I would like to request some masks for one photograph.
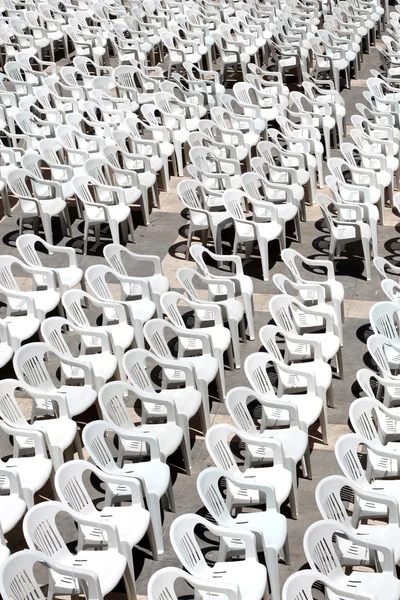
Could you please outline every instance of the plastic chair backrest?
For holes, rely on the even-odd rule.
[[[365,474],[365,471],[358,455],[358,446],[367,440],[358,435],[354,434],[345,434],[336,441],[335,448],[335,453],[336,459],[345,477],[362,487],[368,486],[369,484]]]
[[[227,586],[225,582],[218,590],[218,583],[212,582],[207,582],[202,579],[198,579],[193,577],[183,570],[172,567],[166,567],[155,572],[151,577],[148,584],[148,596],[149,600],[164,600],[167,598],[170,600],[178,600],[178,596],[176,590],[176,584],[178,580],[182,580],[188,584],[194,591],[195,596],[200,595],[221,595],[225,596],[230,600],[240,600],[239,590],[234,588],[238,586]]]
[[[268,367],[274,366],[274,358],[265,353],[258,352],[260,353],[254,353],[248,356],[245,361],[245,370],[246,376],[250,384],[260,395],[272,397],[273,399],[278,398],[272,384],[271,377],[268,372]]]
[[[20,347],[14,354],[13,365],[17,378],[21,381],[37,389],[45,389],[54,388],[51,377],[46,366],[48,353],[53,353],[52,348],[47,344],[39,342],[34,342]]]
[[[400,308],[397,303],[384,301],[382,302],[378,302],[370,309],[369,318],[372,328],[375,334],[382,335],[396,343],[400,343],[399,332],[400,320],[399,322],[400,314]]]
[[[211,516],[220,526],[235,527],[235,519],[232,517],[219,483],[222,478],[230,479],[227,473],[215,467],[210,467],[202,471],[197,478],[197,490],[201,500]]]
[[[239,475],[241,474],[236,462],[235,458],[228,441],[230,437],[239,434],[239,430],[232,426],[227,424],[217,424],[209,428],[206,435],[206,443],[207,449],[215,465],[219,468],[230,473]]]
[[[400,300],[400,285],[391,279],[383,279],[381,282],[381,287],[383,291],[392,303],[393,302],[399,304]]]
[[[322,584],[330,597],[330,592],[343,600],[375,600],[375,596],[364,593],[360,593],[359,589],[353,591],[349,588],[341,589],[336,586],[331,578],[324,575],[313,570],[302,570],[291,575],[286,581],[282,590],[282,600],[314,600],[316,594],[313,588],[319,591]],[[318,582],[319,586],[315,586]]]
[[[374,334],[368,337],[367,342],[367,346],[368,350],[378,367],[380,371],[382,376],[392,378],[391,369],[388,361],[386,356],[385,347],[391,347],[390,340],[384,336],[378,334]]]
[[[304,549],[308,563],[312,568],[321,573],[334,579],[338,575],[342,576],[342,568],[333,539],[335,534],[342,531],[343,527],[339,523],[330,521],[318,521],[310,526],[305,533],[303,543]]]
[[[112,453],[105,439],[106,432],[110,430],[114,432],[113,427],[109,422],[97,420],[99,421],[92,421],[85,426],[82,432],[82,437],[83,443],[90,457],[98,467],[108,473],[119,473],[119,470],[116,464]]]

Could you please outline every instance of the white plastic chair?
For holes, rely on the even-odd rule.
[[[22,389],[29,394],[31,390],[20,381],[12,379],[4,379],[1,384],[0,399],[0,415],[4,422],[12,428],[15,427],[19,430],[25,430],[25,437],[14,437],[13,457],[17,458],[30,450],[32,442],[29,436],[31,431],[38,431],[43,435],[55,472],[64,461],[64,454],[71,446],[77,453],[82,459],[82,449],[76,423],[69,416],[68,407],[62,394],[46,394],[45,399],[53,405],[56,418],[50,418],[32,419],[30,423],[26,419],[18,403],[16,395],[17,389]],[[33,407],[32,414],[35,415],[36,393],[32,400]]]
[[[100,227],[101,223],[108,223],[114,243],[119,243],[119,225],[126,222],[129,227],[132,242],[134,242],[134,230],[130,208],[125,203],[124,199],[121,194],[121,188],[113,188],[109,186],[104,190],[110,198],[112,203],[101,203],[101,194],[102,188],[99,183],[94,182],[87,176],[82,175],[73,177],[72,183],[76,196],[82,204],[85,225],[84,238],[84,246],[83,253],[87,255],[87,248],[89,228],[93,224],[95,227],[96,238],[100,238]]]
[[[52,401],[46,398],[55,394],[56,400],[60,394],[65,399],[70,417],[81,414],[94,404],[97,398],[97,393],[94,388],[94,381],[91,370],[86,363],[73,361],[71,358],[67,358],[66,369],[72,366],[82,371],[84,375],[82,385],[78,386],[61,384],[57,386],[54,382],[54,378],[49,371],[49,365],[51,355],[56,356],[62,365],[65,358],[60,358],[50,345],[38,342],[24,345],[14,354],[13,365],[16,376],[26,386],[28,391],[35,399],[32,414],[32,420],[41,415],[48,415],[55,416],[54,407]]]
[[[384,498],[384,503],[387,507],[388,513],[388,523],[372,524],[353,522],[351,516],[352,510],[351,506],[356,506],[361,501],[375,503],[379,503],[381,499],[379,495],[363,491],[345,477],[336,475],[326,477],[318,483],[315,494],[317,505],[321,514],[324,519],[342,523],[351,530],[352,534],[365,542],[368,540],[370,544],[377,543],[388,547],[393,551],[395,562],[398,563],[400,559],[400,549],[398,541],[399,515],[397,503],[388,497]],[[355,544],[338,535],[336,539],[341,556],[341,562],[345,567],[357,565],[374,568],[376,564],[376,556],[373,549],[367,546]]]
[[[217,255],[201,245],[190,246],[190,254],[195,261],[201,273],[208,278],[223,281],[225,280],[233,282],[235,287],[235,296],[241,296],[245,310],[250,340],[255,340],[254,322],[253,289],[253,283],[251,277],[244,274],[242,262],[241,258],[232,254],[228,255]],[[225,272],[220,275],[211,272],[205,261],[206,255],[215,261],[222,261],[225,263],[232,263],[233,268],[233,272]],[[210,283],[209,290],[211,300],[218,301],[221,296],[222,290],[220,284],[217,282],[214,288]]]
[[[110,267],[122,275],[129,276],[129,272],[131,268],[136,266],[140,267],[142,263],[150,263],[154,273],[150,275],[144,275],[143,278],[148,284],[150,291],[151,300],[155,303],[158,317],[162,319],[162,311],[160,303],[160,298],[162,294],[168,291],[170,286],[168,278],[162,274],[161,259],[155,255],[146,255],[134,253],[127,249],[123,246],[114,244],[109,244],[103,249],[104,256]],[[122,281],[121,284],[125,297],[134,296],[137,291],[134,284]]]
[[[169,508],[174,511],[175,507],[169,468],[161,459],[157,440],[152,436],[136,433],[130,433],[103,421],[93,421],[83,428],[82,436],[83,442],[90,457],[99,468],[107,474],[130,480],[138,480],[150,515],[154,537],[154,546],[159,557],[164,551],[162,524],[160,510],[160,500],[167,494]],[[150,461],[131,463],[126,463],[119,468],[114,459],[116,452],[116,446],[110,448],[105,438],[106,431],[113,431],[113,437],[122,438],[133,442],[146,443],[150,448]],[[130,494],[125,486],[109,484],[109,489],[107,489],[106,500],[110,505],[119,504]]]
[[[393,366],[393,361],[396,355],[400,350],[393,340],[390,340],[385,336],[378,334],[372,334],[367,340],[367,345],[369,353],[378,367],[378,371],[382,378],[390,379],[394,382],[399,381],[397,370],[397,365],[396,363],[393,369],[389,361],[391,358]]]
[[[0,465],[4,470],[16,473],[19,479],[21,495],[28,508],[32,507],[35,502],[35,495],[49,480],[52,470],[52,461],[47,456],[44,438],[41,432],[32,430],[29,434],[31,441],[31,449],[35,452],[29,456],[10,458],[6,461],[0,460]],[[1,430],[7,435],[13,438],[26,436],[26,429],[20,429],[16,427],[11,427],[3,421],[0,424]],[[9,491],[14,487],[13,481],[6,476],[0,476],[2,493]]]
[[[218,424],[211,426],[206,435],[206,443],[207,449],[214,463],[218,468],[231,474],[236,478],[236,485],[232,485],[227,481],[227,500],[231,508],[238,508],[254,504],[261,504],[260,493],[256,490],[241,490],[239,482],[246,483],[249,478],[255,483],[268,484],[274,487],[277,505],[278,509],[290,497],[291,516],[297,519],[296,504],[293,488],[294,484],[291,472],[286,466],[286,460],[281,442],[272,438],[262,438],[258,435],[254,436],[229,424]],[[264,448],[271,453],[271,466],[250,467],[240,470],[229,440],[234,437],[248,445],[257,445]]]
[[[233,369],[233,357],[230,332],[228,328],[224,327],[221,308],[215,303],[199,302],[194,302],[177,292],[167,292],[161,296],[161,304],[163,311],[174,325],[181,330],[208,337],[214,355],[218,361],[219,367],[220,377],[222,384],[223,397],[225,397],[226,390],[224,372],[224,353],[227,352],[231,369]],[[189,357],[201,348],[201,343],[194,343],[194,339],[187,340],[183,339],[181,342],[179,357],[184,356]],[[183,309],[187,308],[194,313],[194,326],[189,328],[180,311],[179,304]]]
[[[230,330],[233,353],[236,368],[241,368],[241,363],[239,337],[240,332],[242,341],[246,341],[243,304],[238,300],[235,299],[235,287],[233,282],[226,279],[208,278],[193,269],[186,267],[177,270],[176,277],[192,301],[202,303],[205,299],[208,304],[212,303],[213,291],[218,285],[221,297],[227,296],[227,300],[215,301],[221,307],[224,322],[227,322]],[[204,298],[204,285],[207,290],[207,299]]]
[[[48,313],[52,312],[59,304],[60,300],[60,295],[56,290],[55,279],[52,270],[39,266],[29,266],[21,260],[10,255],[2,255],[0,258],[0,288],[7,297],[8,301],[7,306],[8,315],[12,317],[21,314],[32,314],[29,308],[29,304],[33,302],[34,314],[42,323]],[[14,270],[21,270],[27,274],[32,280],[32,289],[28,291],[21,290],[18,280],[14,274]],[[41,289],[36,289],[36,278],[40,277],[41,285]]]
[[[273,487],[265,484],[256,483],[255,488],[265,495],[266,508],[261,512],[246,513],[246,521],[243,521],[243,514],[233,517],[226,499],[222,494],[219,485],[222,478],[233,484],[238,483],[234,476],[214,467],[202,470],[197,479],[197,490],[200,497],[207,510],[218,526],[237,531],[250,531],[255,535],[257,550],[264,553],[265,561],[273,600],[280,600],[280,589],[278,563],[279,553],[283,553],[286,564],[290,563],[286,518],[277,511],[275,499],[275,492]],[[219,563],[225,561],[228,554],[236,554],[245,550],[243,540],[222,536],[220,540],[218,559]],[[239,485],[245,489],[249,483],[249,489],[255,487],[250,481],[245,484],[241,480]]]
[[[45,320],[41,326],[41,334],[44,341],[61,360],[61,383],[65,385],[76,384],[85,379],[85,372],[84,365],[92,374],[93,384],[97,392],[115,373],[117,366],[117,359],[112,353],[108,334],[93,328],[84,329],[61,317],[53,317]],[[97,353],[82,353],[85,347],[80,347],[82,336],[94,336],[101,351]],[[71,339],[66,340],[66,332],[70,332],[79,338],[78,354],[75,358],[71,349],[72,343]]]
[[[365,262],[366,280],[371,280],[371,248],[372,236],[370,226],[364,222],[363,208],[353,203],[351,209],[355,216],[354,222],[346,221],[341,219],[339,213],[336,217],[331,214],[328,207],[332,200],[327,196],[320,193],[317,197],[317,202],[320,207],[331,237],[329,249],[329,258],[332,262],[337,255],[340,255],[341,246],[353,241],[360,240],[362,245]],[[343,208],[345,211],[349,206],[345,204],[335,205],[338,209]]]
[[[348,588],[352,591],[359,590],[361,594],[371,592],[377,599],[385,597],[395,599],[400,592],[400,583],[394,575],[394,569],[395,565],[392,550],[386,546],[369,540],[364,540],[361,536],[353,535],[352,530],[344,524],[329,520],[315,522],[307,530],[304,537],[304,549],[308,563],[315,570],[327,576],[340,588]],[[379,553],[378,563],[380,572],[353,571],[348,576],[343,572],[340,552],[331,539],[335,535],[347,538],[350,542],[362,546],[366,546],[373,552]]]
[[[186,250],[186,261],[188,259],[194,231],[200,232],[203,237],[203,243],[207,243],[208,233],[210,230],[213,240],[213,244],[217,254],[221,254],[221,235],[223,230],[231,225],[232,220],[229,214],[225,211],[212,211],[208,205],[212,200],[221,198],[221,192],[208,189],[198,180],[184,180],[179,182],[177,188],[177,193],[180,200],[189,211],[189,217],[190,219]]]
[[[7,365],[11,359],[14,353],[14,350],[12,346],[8,330],[7,324],[5,320],[0,319],[0,369]]]
[[[299,419],[299,412],[297,406],[285,400],[275,400],[272,395],[266,396],[259,393],[248,387],[237,387],[228,392],[226,400],[227,409],[235,425],[240,429],[251,434],[255,438],[273,438],[279,441],[282,445],[288,467],[292,473],[293,481],[296,482],[297,474],[297,464],[301,462],[303,475],[312,480],[311,464],[307,432],[303,430],[305,425]],[[247,444],[244,463],[246,467],[271,462],[271,454],[265,447]],[[266,412],[273,410],[278,414],[284,410],[287,415],[285,428],[280,429],[279,419],[274,424],[270,419],[267,423]],[[293,491],[297,503],[297,488]],[[260,420],[260,428],[256,426],[256,420]]]
[[[258,562],[256,548],[256,542],[254,534],[249,531],[240,530],[237,528],[231,529],[214,525],[204,518],[194,514],[185,514],[175,519],[170,528],[170,537],[173,548],[181,564],[190,574],[206,582],[217,580],[220,584],[227,582],[228,586],[234,584],[238,586],[240,596],[242,600],[261,600],[264,596],[267,583],[267,575],[265,567]],[[210,567],[205,560],[195,535],[195,529],[199,524],[211,533],[220,537],[237,537],[241,540],[245,550],[245,556],[243,560],[234,562],[218,561]]]
[[[386,295],[391,302],[399,303],[400,296],[399,295],[400,289],[400,285],[391,279],[383,279],[381,282],[381,286],[382,290]]]
[[[194,591],[194,595],[212,594],[216,600],[222,600],[222,598],[227,598],[227,600],[240,600],[239,588],[237,584],[228,582],[224,582],[220,584],[216,581],[206,581],[190,575],[185,571],[174,567],[165,567],[155,572],[149,579],[147,591],[149,600],[162,600],[166,595],[172,600],[178,600],[178,596],[176,590],[176,582],[182,580],[188,584]]]
[[[324,399],[319,397],[316,392],[316,383],[313,373],[301,371],[301,367],[293,368],[274,356],[266,353],[254,353],[246,358],[244,367],[247,379],[254,390],[267,399],[271,399],[276,406],[263,411],[263,426],[270,426],[279,423],[283,425],[290,423],[291,414],[283,407],[279,408],[279,402],[292,404],[297,408],[299,421],[303,430],[308,431],[309,427],[319,419],[321,428],[322,438],[325,445],[328,441],[328,426],[327,407]],[[281,373],[286,374],[287,378],[302,377],[304,388],[301,393],[281,393],[284,386],[280,385]],[[277,380],[277,390],[275,391],[273,384],[274,376],[269,371],[271,367],[275,369]]]
[[[68,261],[68,266],[60,267],[45,267],[51,269],[55,277],[57,286],[60,290],[61,295],[66,291],[80,284],[82,279],[83,273],[82,269],[78,267],[76,255],[74,248],[57,246],[52,246],[48,244],[38,236],[30,234],[19,235],[16,241],[17,248],[21,256],[30,267],[40,267],[44,266],[37,249],[36,245],[40,244],[47,250],[50,256],[59,254],[65,255]],[[40,288],[43,277],[38,274],[33,276],[37,288]]]
[[[123,275],[109,266],[99,264],[90,266],[85,273],[85,279],[88,286],[94,295],[100,300],[122,305],[126,311],[129,323],[133,326],[135,334],[135,340],[137,347],[144,348],[143,329],[143,325],[153,317],[156,307],[155,303],[150,298],[150,286],[148,281],[141,277],[133,277]],[[119,295],[119,299],[115,299],[114,295]],[[126,296],[127,288],[130,293]]]
[[[165,360],[146,350],[135,349],[125,354],[123,361],[125,372],[137,396],[141,401],[141,420],[143,424],[150,422],[155,423],[164,422],[167,416],[172,421],[169,403],[173,407],[176,423],[180,426],[183,432],[183,442],[181,446],[186,470],[190,475],[191,465],[191,448],[189,424],[191,418],[201,409],[200,416],[204,433],[206,429],[206,417],[202,403],[201,393],[196,389],[193,370],[188,366],[181,364],[178,369],[185,377],[183,386],[175,387],[167,387],[168,371],[177,367],[172,361]],[[161,389],[157,390],[151,375],[154,368],[162,370],[158,376],[161,380]],[[161,427],[162,435],[168,432],[168,428]],[[170,445],[172,440],[167,440]]]
[[[185,382],[185,373],[178,368],[183,364],[193,370],[197,389],[201,392],[203,408],[204,422],[203,426],[206,431],[210,424],[210,403],[208,389],[209,385],[215,378],[220,400],[224,399],[218,360],[214,356],[209,336],[199,332],[187,331],[168,322],[160,319],[153,319],[144,325],[144,336],[152,351],[158,356],[171,362],[176,368],[165,370],[166,386]],[[177,338],[178,344],[178,358],[174,357],[168,343],[171,338]],[[199,350],[196,355],[182,356],[189,343]]]
[[[286,246],[286,226],[288,222],[294,221],[296,233],[296,241],[301,242],[300,220],[299,216],[300,204],[294,196],[293,192],[297,187],[295,183],[290,184],[271,181],[267,177],[264,168],[270,171],[269,175],[273,178],[271,170],[276,168],[266,164],[264,158],[256,158],[251,160],[252,167],[256,172],[242,174],[242,184],[243,188],[248,195],[260,203],[255,206],[253,210],[256,217],[260,222],[268,222],[270,219],[269,205],[272,204],[276,210],[277,222],[282,226],[282,233],[280,241],[284,249]],[[300,187],[301,195],[304,197],[303,189]]]
[[[78,327],[83,327],[86,331],[92,328],[92,335],[82,335],[82,345],[85,351],[91,351],[101,349],[101,340],[95,336],[98,330],[105,332],[109,335],[113,353],[117,359],[118,363],[118,372],[120,379],[124,380],[124,374],[122,366],[122,359],[124,352],[130,348],[134,339],[134,328],[128,323],[128,319],[124,307],[118,303],[101,301],[81,290],[73,289],[64,293],[62,297],[62,303],[66,317]],[[101,325],[92,325],[89,319],[91,309],[96,309],[101,311]]]
[[[295,600],[300,596],[305,600],[313,600],[315,593],[315,589],[318,589],[317,583],[322,583],[325,589],[329,595],[334,594],[345,600],[375,600],[375,596],[366,592],[361,593],[358,589],[354,591],[349,587],[344,588],[337,585],[337,583],[327,576],[313,569],[309,570],[305,569],[292,574],[286,581],[283,587],[282,594],[282,600]]]
[[[247,194],[238,190],[229,190],[224,193],[223,200],[227,211],[234,221],[235,227],[235,237],[233,247],[233,254],[237,254],[238,245],[244,243],[246,246],[246,256],[250,256],[254,241],[258,243],[262,265],[263,278],[266,282],[269,278],[269,251],[268,246],[269,242],[280,238],[282,231],[282,227],[278,222],[277,210],[272,204],[268,206],[269,211],[271,215],[269,222],[260,221],[257,214],[257,209],[264,209],[264,201],[257,201]],[[243,202],[247,202],[252,207],[253,213],[251,221],[247,220],[243,208]]]
[[[335,456],[343,475],[356,485],[363,491],[376,495],[379,501],[371,502],[363,500],[356,504],[353,511],[353,521],[356,523],[365,519],[386,519],[388,509],[385,499],[390,498],[398,504],[400,497],[400,493],[398,480],[382,479],[377,479],[370,482],[366,475],[366,471],[359,453],[360,446],[373,451],[385,458],[389,457],[392,458],[393,454],[379,450],[365,438],[355,434],[347,434],[340,437],[337,441],[335,447]]]
[[[373,258],[373,263],[378,272],[381,279],[382,280],[390,278],[396,280],[394,281],[399,281],[400,271],[400,267],[392,264],[389,261],[382,257],[377,256]]]
[[[385,351],[385,355],[391,369],[397,371],[400,340],[398,330],[400,314],[400,309],[397,302],[388,302],[384,301],[374,304],[369,313],[369,318],[372,330],[375,334],[384,336],[388,341]]]
[[[228,158],[214,151],[213,147],[193,146],[189,152],[190,162],[201,172],[204,177],[218,182],[218,188],[227,190],[230,189],[239,189],[241,186],[240,176],[241,172],[240,164],[238,160],[234,158]]]
[[[374,371],[365,368],[357,371],[357,381],[361,389],[368,398],[375,398],[381,402],[381,405],[388,409],[392,409],[394,413],[398,413],[397,407],[400,405],[400,389],[396,378],[388,377],[382,377]],[[392,430],[391,433],[395,434],[397,430],[397,427],[393,421],[391,425]],[[386,432],[387,440],[390,436],[389,429],[389,424],[390,420],[388,420],[388,427]],[[372,385],[372,380],[376,380],[376,385]]]
[[[67,566],[43,553],[35,550],[23,550],[8,556],[10,550],[1,544],[0,571],[0,592],[3,598],[9,598],[22,599],[28,591],[38,600],[45,600],[50,596],[43,594],[42,575],[48,574],[50,580],[57,579],[68,581],[88,597],[94,600],[103,600],[103,594],[100,587],[99,579],[96,573],[81,566]],[[40,565],[39,570],[36,568]]]
[[[122,552],[126,559],[134,584],[135,578],[132,550],[140,541],[149,529],[149,538],[152,542],[152,532],[150,528],[150,514],[144,507],[141,488],[138,481],[106,474],[88,461],[77,460],[67,462],[57,470],[54,481],[57,494],[61,502],[69,506],[73,511],[98,524],[94,526],[81,526],[78,532],[78,551],[90,548],[101,550],[106,541],[103,536],[98,536],[98,529],[104,521],[117,530]],[[104,507],[98,510],[90,494],[93,490],[88,480],[87,475],[98,478],[107,490],[112,486],[121,485],[131,494],[127,505],[115,506],[104,500]],[[154,558],[157,560],[157,553]]]
[[[324,320],[321,314],[324,313],[330,316],[334,322],[334,332],[340,339],[343,346],[343,330],[340,317],[332,306],[325,301],[325,289],[317,283],[304,283],[294,282],[285,275],[276,272],[273,277],[273,282],[282,294],[290,295],[297,298],[311,309],[307,314],[299,312],[293,314],[295,320],[300,334],[317,331],[324,327]],[[313,317],[312,312],[313,307],[318,314]]]
[[[317,356],[327,362],[336,357],[338,376],[343,377],[343,369],[340,340],[335,331],[334,321],[331,315],[322,311],[320,313],[314,308],[306,306],[292,296],[281,294],[273,297],[270,301],[269,307],[272,317],[279,328],[293,337],[293,341],[287,342],[288,351],[285,358],[289,361],[301,362],[311,357],[313,352],[317,352]],[[301,336],[293,314],[300,312],[308,313],[317,316],[322,316],[325,322],[325,333],[304,333]]]
[[[99,403],[104,420],[124,431],[135,434],[146,434],[157,440],[161,459],[164,463],[181,446],[185,464],[187,467],[186,447],[183,441],[183,431],[176,422],[175,412],[173,403],[167,398],[159,398],[159,404],[165,408],[165,418],[163,423],[150,423],[147,419],[142,423],[140,415],[136,408],[138,398],[141,406],[143,402],[137,391],[137,387],[125,382],[115,381],[104,385],[99,392]],[[149,455],[149,451],[144,443],[121,439],[118,454],[118,459],[120,466],[130,460],[141,459]],[[140,369],[140,375],[146,379],[146,372],[138,362],[134,362],[134,358],[130,356],[133,371]],[[137,396],[133,409],[129,412],[126,403],[131,395]],[[134,350],[131,352],[145,352],[140,350]]]
[[[48,501],[37,505],[29,510],[24,519],[23,526],[24,535],[29,548],[33,550],[38,550],[71,570],[71,574],[73,577],[75,562],[79,565],[83,563],[89,572],[94,572],[98,577],[100,590],[103,595],[111,592],[123,577],[128,599],[132,600],[135,596],[134,584],[125,557],[120,551],[120,542],[117,530],[110,524],[103,520],[99,523],[73,510],[66,504],[60,502]],[[68,515],[80,526],[90,526],[98,528],[107,535],[107,549],[97,552],[85,550],[78,550],[75,555],[69,550],[56,517],[63,513]],[[53,572],[49,580],[50,595],[72,595],[76,590],[74,577],[68,578],[58,576]]]

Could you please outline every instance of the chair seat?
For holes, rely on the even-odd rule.
[[[96,572],[99,578],[99,582],[102,594],[105,595],[112,591],[121,579],[126,569],[126,558],[116,550],[111,550],[98,552],[87,550],[81,550],[75,555],[69,555],[58,560],[64,565],[71,568],[71,572],[74,573],[74,565],[79,564],[83,564],[87,570]],[[77,581],[72,577],[70,578],[51,571],[52,576],[56,593],[74,595],[77,584]]]
[[[99,524],[104,523],[109,523],[116,526],[120,540],[132,547],[139,543],[147,531],[150,521],[150,515],[148,511],[139,505],[134,505],[130,506],[108,506],[104,508],[99,512],[92,513],[87,515],[88,518],[99,521]],[[85,539],[85,545],[88,544],[95,546],[107,546],[107,534],[104,532],[99,536],[99,529],[86,526],[80,526]]]
[[[247,468],[242,477],[251,477],[252,482],[267,483],[274,486],[277,504],[279,506],[288,498],[292,484],[292,477],[290,471],[280,466],[274,466],[262,468]],[[258,505],[262,503],[260,492],[256,489],[243,489],[227,481],[229,493],[233,501],[233,506],[245,506]]]
[[[11,359],[13,355],[13,351],[12,347],[5,343],[0,343],[0,368],[4,367],[10,360]]]
[[[112,219],[117,222],[120,223],[124,221],[129,217],[130,213],[130,208],[126,205],[117,204],[119,205],[112,205],[107,207],[111,218]],[[99,206],[85,204],[85,211],[89,221],[93,223],[102,223],[107,221],[107,218],[104,213],[103,209]]]
[[[3,533],[6,534],[21,520],[27,508],[24,500],[20,498],[15,493],[11,496],[7,495],[0,495],[0,523]],[[0,554],[0,565],[1,563],[1,552]]]
[[[160,451],[164,458],[168,458],[170,456],[178,449],[183,437],[183,430],[177,425],[173,423],[151,424],[146,423],[134,429],[141,433],[145,434],[147,433],[157,438],[159,445]],[[125,458],[130,455],[137,457],[148,456],[148,448],[144,442],[120,439],[124,452]]]
[[[272,428],[264,431],[261,437],[266,439],[270,438],[278,440],[282,445],[286,459],[292,459],[296,465],[303,456],[308,446],[308,434],[298,428],[291,427],[289,428],[283,429]],[[272,451],[268,448],[251,444],[247,446],[252,458],[252,463],[257,462],[263,463],[263,462],[272,460]]]
[[[146,482],[146,487],[149,494],[155,494],[160,497],[166,492],[170,481],[170,469],[168,465],[160,461],[157,461],[152,459],[151,466],[149,462],[129,463],[123,465],[122,469],[125,475],[131,476],[135,476],[135,474]],[[122,486],[115,484],[111,484],[110,487],[114,492],[118,492],[117,488]]]
[[[64,450],[68,448],[74,441],[77,431],[77,425],[73,420],[66,417],[42,420],[36,420],[33,429],[37,429],[46,433],[50,444],[59,446]]]
[[[97,394],[91,385],[76,386],[64,385],[57,390],[54,390],[64,395],[66,399],[71,417],[78,415],[84,412],[93,405],[97,398]]]
[[[102,326],[100,329],[104,331],[108,332],[111,337],[114,346],[121,348],[125,350],[129,348],[133,344],[134,334],[133,328],[122,323],[118,323],[113,325]]]
[[[220,586],[225,581],[231,583],[237,583],[239,590],[241,600],[260,600],[263,598],[265,587],[267,583],[267,576],[265,567],[255,560],[248,560],[244,561],[237,561],[231,562],[215,563],[211,571],[210,580],[215,580]]]
[[[353,573],[353,575],[335,578],[335,582],[343,589],[348,588],[354,593],[358,592],[361,594],[364,592],[377,597],[382,594],[383,589],[385,592],[386,600],[395,600],[399,597],[400,591],[400,581],[395,578],[392,574],[366,572],[357,570],[356,578]],[[334,594],[330,594],[336,600],[340,597]]]
[[[257,546],[262,550],[261,537],[266,547],[270,547],[279,552],[282,548],[286,540],[287,530],[287,525],[286,518],[278,512],[269,510],[265,512],[247,512],[244,514],[239,514],[236,519],[237,527],[246,531],[252,531],[256,536]],[[232,539],[228,538],[224,538],[230,548],[237,549],[244,548],[244,544],[237,538]]]
[[[56,308],[60,301],[60,294],[54,290],[43,290],[39,291],[30,291],[29,295],[33,300],[35,307],[46,314],[46,313],[50,312]],[[12,314],[15,315],[21,312],[26,312],[26,304],[24,299],[15,298],[9,297],[9,304]]]
[[[314,394],[309,393],[305,394],[285,394],[281,397],[282,401],[288,402],[296,406],[298,410],[299,418],[300,423],[304,423],[307,428],[317,421],[321,412],[323,405],[323,400]],[[275,426],[287,426],[289,423],[288,413],[285,409],[277,408],[265,408],[265,414],[269,422]]]
[[[292,369],[311,374],[315,377],[317,386],[327,391],[331,384],[332,380],[332,371],[330,365],[322,361],[309,361],[311,362],[293,363],[291,366]],[[286,390],[291,389],[299,392],[305,390],[307,386],[306,378],[301,375],[293,374],[287,374],[280,370],[279,374],[282,385]]]
[[[22,488],[35,492],[41,489],[49,479],[53,466],[51,460],[47,458],[39,457],[33,457],[11,458],[1,466],[14,467],[17,469],[20,479]]]
[[[209,383],[215,379],[218,371],[218,364],[217,359],[211,356],[206,355],[204,356],[197,356],[183,357],[179,358],[179,362],[184,362],[194,367],[197,379],[203,380]],[[180,381],[185,381],[185,377],[178,367],[177,369],[165,369],[165,374],[169,381],[176,383]]]
[[[67,206],[65,201],[60,199],[56,199],[52,200],[46,200],[40,201],[40,208],[42,212],[50,216],[58,216]],[[23,205],[21,207],[22,211],[25,215],[32,216],[39,216],[38,210],[36,204],[32,202],[27,201],[23,201]]]

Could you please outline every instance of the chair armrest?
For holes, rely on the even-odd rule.
[[[222,527],[215,525],[207,521],[206,527],[212,533],[217,536],[222,538],[227,537],[239,538],[243,541],[245,548],[245,559],[252,559],[258,562],[258,558],[256,546],[256,538],[253,532],[249,531],[245,531],[241,529],[236,528]]]
[[[150,448],[151,458],[160,459],[160,452],[158,439],[154,436],[148,433],[137,431],[134,433],[129,430],[123,429],[113,424],[110,428],[118,434],[118,436],[126,440],[138,441],[147,444]]]
[[[29,437],[33,439],[34,443],[35,451],[35,456],[41,456],[46,459],[47,455],[46,448],[43,434],[37,430],[30,430]],[[0,427],[4,432],[13,437],[19,436],[26,437],[27,431],[23,428],[11,426],[7,424],[3,421],[0,421]],[[7,468],[7,463],[3,463],[3,467]]]

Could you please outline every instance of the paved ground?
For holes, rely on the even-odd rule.
[[[377,274],[373,271],[372,281],[367,282],[363,274],[363,264],[360,258],[360,247],[355,244],[348,247],[347,255],[337,262],[337,277],[345,286],[344,369],[344,380],[334,380],[335,409],[329,409],[329,443],[326,447],[320,442],[318,430],[311,433],[313,481],[299,478],[299,498],[300,510],[298,520],[291,520],[286,506],[282,510],[288,517],[291,557],[291,566],[281,565],[280,572],[282,584],[288,575],[302,567],[306,563],[302,545],[302,537],[308,525],[319,518],[314,496],[315,487],[323,476],[339,472],[334,455],[335,440],[342,434],[348,432],[348,406],[357,395],[356,372],[366,363],[366,339],[369,335],[368,312],[374,302],[383,298]],[[175,271],[185,264],[186,235],[188,222],[175,192],[178,179],[172,179],[169,193],[161,192],[161,209],[152,212],[150,227],[142,227],[140,212],[134,215],[137,245],[128,244],[135,252],[156,254],[162,258],[164,272],[170,279],[172,289],[179,289]],[[179,455],[172,458],[171,462],[178,515],[189,512],[205,513],[196,491],[196,477],[200,471],[211,464],[203,438],[193,430],[193,470],[191,478],[182,473]],[[302,244],[293,243],[293,247],[309,257],[326,257],[328,244],[327,232],[321,220],[318,207],[310,207],[308,211],[308,222],[302,224]],[[144,543],[144,549],[135,551],[135,563],[138,593],[145,594],[149,575],[163,566],[178,564],[170,544],[168,529],[175,515],[166,512],[164,521],[166,550],[162,560],[154,563]],[[246,267],[246,272],[253,276],[255,285],[256,331],[271,320],[268,310],[269,299],[275,292],[273,282],[262,282],[260,260],[254,259]],[[387,225],[379,227],[379,254],[397,262],[400,257],[400,240],[397,217],[387,208],[385,216]],[[352,81],[352,89],[343,91],[348,113],[348,125],[357,102],[361,102],[369,69],[378,67],[379,60],[376,49],[371,49],[371,55],[365,56],[358,81]],[[73,225],[73,237],[62,240],[55,235],[57,242],[76,248],[80,264],[84,268],[97,262],[104,262],[101,243],[97,248],[90,244],[88,257],[82,257],[82,223],[75,218]],[[18,209],[14,209],[13,218],[0,222],[0,238],[3,242],[2,253],[16,255],[15,241],[18,233],[17,225]],[[247,383],[242,369],[234,372],[226,371],[227,389]],[[225,406],[213,400],[212,409],[213,424],[229,420]],[[278,257],[277,248],[271,247],[271,273],[285,272],[285,267]],[[9,536],[10,548],[16,550],[25,546],[19,528]],[[242,357],[259,350],[260,344],[258,340],[242,345]],[[9,455],[11,448],[4,434],[0,438],[1,455]],[[44,499],[52,497],[51,487],[47,485],[40,497]],[[229,252],[231,237],[229,233],[224,241],[225,253]],[[87,421],[95,417],[94,413],[86,413],[79,420]],[[12,376],[12,370],[4,370],[0,377]],[[207,556],[212,557],[216,547],[211,545]],[[72,542],[75,530],[69,529]],[[72,218],[77,217],[71,208]]]

